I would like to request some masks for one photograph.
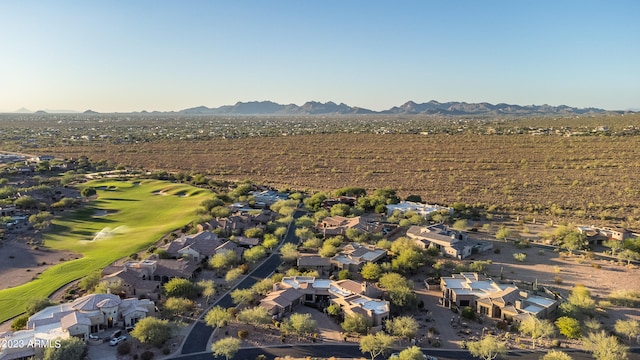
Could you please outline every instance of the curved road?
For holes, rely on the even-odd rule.
[[[182,346],[181,354],[189,354],[207,352],[211,350],[206,347],[214,329],[204,322],[205,311],[198,319],[185,339]],[[232,289],[244,289],[249,288],[259,281],[267,277],[273,273],[281,263],[280,253],[276,250],[271,256],[255,269]],[[293,243],[297,245],[299,242],[299,238],[295,236],[294,225],[295,220],[306,213],[301,210],[297,210],[293,215],[294,221],[292,221],[285,236],[283,243]],[[234,306],[230,295],[231,290],[215,302],[212,307],[217,305],[226,308]],[[210,359],[211,355],[207,358]]]
[[[344,344],[316,344],[312,345],[298,345],[294,346],[288,345],[276,346],[261,348],[242,348],[232,359],[253,360],[259,355],[265,355],[267,359],[272,360],[278,356],[283,357],[287,355],[302,358],[308,356],[312,356],[328,358],[332,356],[338,357],[357,358],[364,357],[368,359],[370,356],[361,353],[358,346],[353,344],[348,345]],[[468,351],[464,350],[448,350],[429,348],[423,348],[423,353],[435,356],[439,360],[477,360],[477,358],[472,357]],[[545,352],[519,351],[510,351],[507,356],[501,358],[507,360],[539,360]],[[214,357],[212,352],[205,352],[194,354],[176,356],[171,359],[196,360],[224,360],[224,357]],[[582,351],[562,349],[571,355],[574,360],[593,360],[591,355]],[[640,348],[633,348],[629,354],[629,360],[640,360]],[[380,356],[376,359],[387,359]],[[398,351],[402,349],[397,349],[393,351]]]

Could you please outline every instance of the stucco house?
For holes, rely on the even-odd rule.
[[[366,283],[361,283],[351,280],[336,281],[305,276],[295,276],[293,277],[284,277],[281,282],[275,284],[272,292],[260,302],[260,306],[265,307],[272,315],[280,317],[289,312],[298,304],[314,304],[321,307],[325,307],[332,303],[338,304],[347,315],[360,314],[371,320],[374,327],[381,326],[389,317],[389,302],[371,297],[371,295],[379,294],[378,290]]]
[[[348,270],[351,272],[359,272],[367,262],[378,262],[384,260],[387,255],[387,250],[370,245],[365,245],[354,242],[344,245],[336,255],[330,259],[330,261],[334,268],[342,270]]]
[[[106,294],[93,294],[78,298],[72,302],[48,307],[30,316],[27,323],[27,329],[11,333],[5,333],[4,338],[0,338],[3,343],[9,342],[25,344],[49,344],[57,339],[65,339],[73,336],[87,341],[90,333],[95,333],[101,330],[117,327],[127,327],[134,326],[140,320],[155,312],[155,305],[151,300],[131,298],[123,299],[116,295],[108,293]],[[4,347],[0,348],[0,360],[19,359],[35,355],[38,346],[13,348]]]
[[[442,223],[428,226],[411,226],[407,231],[407,236],[415,241],[418,246],[424,249],[431,247],[435,247],[441,251],[443,255],[447,255],[455,258],[462,259],[469,257],[475,252],[482,252],[491,249],[494,245],[489,241],[483,241],[470,238],[467,233],[451,229]]]
[[[394,212],[398,211],[404,213],[410,211],[414,212],[423,217],[428,219],[431,214],[442,211],[447,211],[451,216],[453,213],[453,208],[437,205],[433,205],[416,202],[406,201],[402,201],[397,204],[390,204],[386,206],[387,216],[391,216]]]
[[[377,222],[368,220],[360,216],[350,218],[341,216],[333,216],[324,218],[317,228],[320,231],[326,236],[344,235],[348,229],[356,229],[365,233],[371,233],[382,232],[384,226]]]
[[[540,318],[546,318],[555,312],[560,303],[555,299],[521,290],[515,284],[503,284],[496,282],[477,273],[461,273],[441,278],[442,304],[446,307],[452,308],[471,307],[474,311],[487,317],[512,321],[519,321],[528,316],[534,316]]]

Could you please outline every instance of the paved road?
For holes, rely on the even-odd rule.
[[[240,350],[233,359],[252,360],[261,354],[265,355],[269,360],[273,360],[277,355],[282,357],[287,355],[297,357],[313,356],[328,358],[332,356],[339,357],[353,357],[357,358],[361,357],[370,358],[367,354],[362,354],[357,345],[329,344],[315,344],[313,345],[285,346],[280,346],[264,348],[245,348]],[[462,350],[438,350],[430,348],[428,349],[423,349],[423,353],[435,356],[440,360],[477,360],[466,351]],[[540,352],[522,351],[511,351],[502,359],[509,360],[538,360],[544,353]],[[223,357],[214,357],[210,351],[204,353],[192,354],[173,357],[172,359],[193,360],[223,360]],[[568,351],[574,360],[593,360],[591,355],[581,351]],[[640,360],[640,348],[634,348],[629,355],[629,360]],[[383,359],[383,357],[378,357],[378,359]]]
[[[207,344],[212,334],[214,329],[206,324],[204,321],[205,312],[196,322],[187,336],[182,347],[182,354],[190,354],[208,351]],[[278,251],[276,251],[270,257],[254,270],[244,279],[238,283],[234,289],[244,289],[249,288],[260,280],[265,278],[272,274],[282,262]],[[295,234],[295,226],[293,221],[289,227],[283,243],[299,243],[299,239]],[[215,302],[212,306],[218,305],[224,308],[234,306],[229,292]],[[294,221],[306,213],[303,210],[297,210],[293,215]]]

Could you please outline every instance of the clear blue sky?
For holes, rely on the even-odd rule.
[[[539,0],[470,1],[350,1],[342,0],[304,1],[137,1],[64,1],[0,0],[0,111],[51,109],[93,110],[103,112],[151,110],[178,110],[201,105],[215,107],[240,101],[266,100],[300,105],[308,100],[330,101],[379,110],[411,101],[424,102],[431,100],[526,104],[544,104],[617,109],[640,108],[640,1]]]

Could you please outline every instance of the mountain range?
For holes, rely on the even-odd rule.
[[[238,102],[234,105],[226,105],[214,108],[201,106],[175,111],[166,112],[152,111],[142,111],[136,113],[143,114],[171,114],[194,115],[269,115],[276,116],[299,115],[362,115],[377,114],[400,115],[432,115],[453,116],[476,115],[496,116],[505,115],[518,115],[522,116],[535,115],[576,115],[580,114],[621,113],[629,111],[609,111],[598,108],[579,108],[562,105],[556,106],[546,105],[518,105],[501,103],[497,104],[486,103],[448,102],[441,103],[433,100],[425,103],[418,103],[409,101],[399,106],[395,106],[387,110],[377,111],[359,107],[355,107],[342,103],[309,101],[300,106],[293,104],[284,105],[269,101]],[[83,114],[91,115],[99,113],[88,109]],[[41,114],[45,113],[62,112],[47,110],[36,112]],[[17,113],[29,113],[30,111],[24,108],[17,111]],[[67,111],[72,114],[76,111]]]
[[[239,102],[234,105],[227,105],[215,108],[210,108],[202,106],[181,110],[179,114],[200,115],[319,115],[380,114],[415,115],[530,115],[604,113],[608,110],[596,108],[577,108],[564,105],[557,106],[543,105],[528,105],[524,106],[500,103],[501,104],[454,102],[441,103],[433,100],[426,103],[417,103],[410,101],[400,106],[396,106],[386,110],[378,111],[331,102],[322,103],[315,101],[311,101],[299,106],[294,104],[284,105],[269,101]]]

